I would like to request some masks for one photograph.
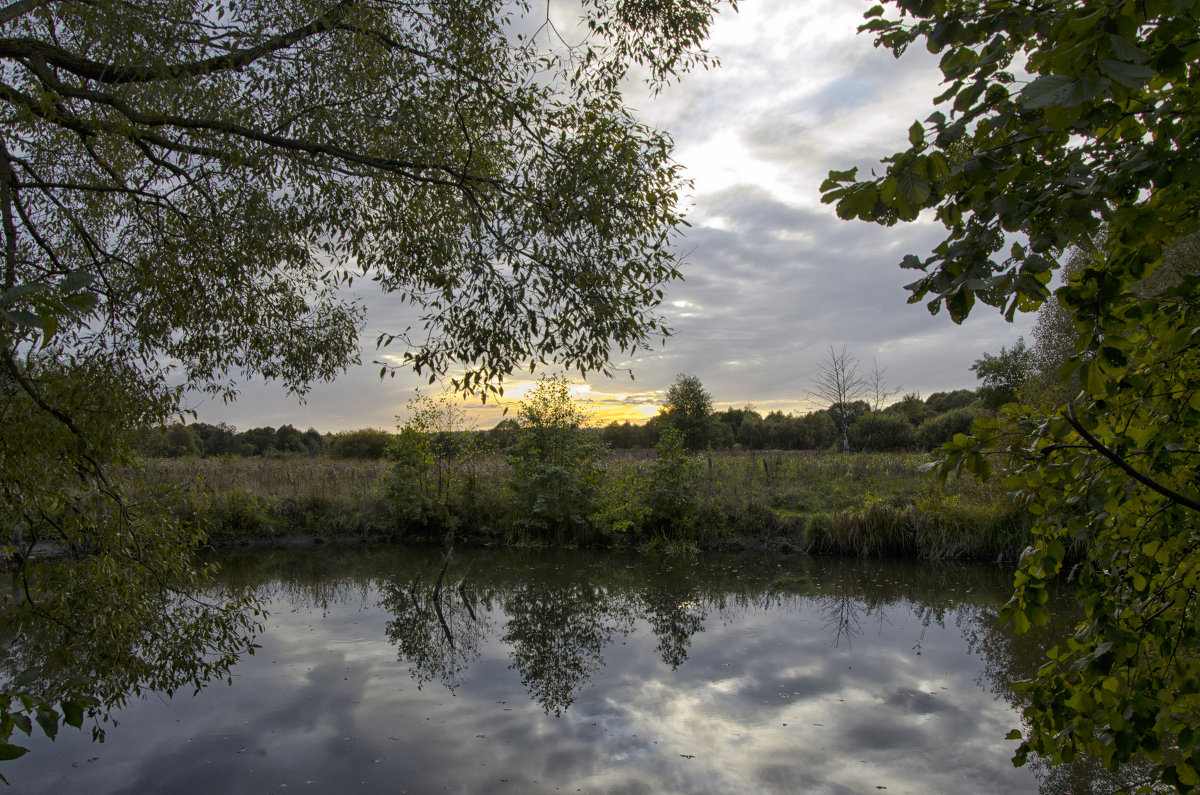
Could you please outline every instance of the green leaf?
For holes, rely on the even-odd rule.
[[[60,707],[62,711],[62,721],[67,725],[77,729],[81,728],[84,715],[84,704],[78,700],[72,699],[60,702]]]
[[[29,749],[5,742],[0,742],[0,761],[8,761],[22,757]]]
[[[1043,75],[1025,87],[1020,93],[1019,101],[1022,106],[1028,109],[1038,109],[1064,103],[1071,94],[1076,82],[1073,78],[1061,75]]]
[[[924,142],[925,134],[924,127],[918,122],[914,122],[909,131],[909,141],[914,146],[918,146]]]
[[[56,738],[58,730],[59,715],[51,709],[41,708],[36,712],[36,718],[39,725],[47,737],[52,740]]]
[[[920,206],[926,202],[932,193],[929,181],[923,177],[911,171],[906,171],[899,175],[898,182],[898,187],[903,198],[911,204]]]
[[[1112,79],[1130,88],[1141,89],[1154,75],[1154,71],[1150,68],[1141,64],[1106,59],[1099,61],[1099,68]]]

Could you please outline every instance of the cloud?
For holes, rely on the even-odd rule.
[[[602,419],[649,417],[678,373],[696,374],[720,406],[754,403],[762,409],[801,411],[812,408],[808,393],[818,362],[830,346],[845,345],[868,368],[874,358],[893,387],[922,393],[975,386],[969,366],[985,352],[994,352],[1032,329],[1031,315],[1006,324],[997,311],[981,305],[961,327],[908,301],[903,285],[916,277],[896,266],[906,253],[925,255],[942,239],[942,228],[926,219],[889,228],[839,220],[831,208],[820,203],[818,186],[830,169],[877,168],[880,157],[905,147],[911,121],[929,116],[940,81],[936,57],[916,47],[899,60],[855,31],[869,2],[762,0],[719,15],[709,45],[721,67],[687,75],[655,97],[629,94],[644,121],[670,131],[677,143],[676,156],[691,178],[689,228],[677,244],[684,280],[668,286],[663,309],[675,332],[663,345],[617,363],[637,377],[588,378],[593,407]],[[200,419],[229,421],[239,426],[291,424],[328,430],[365,426],[391,427],[415,388],[436,389],[408,372],[380,381],[372,361],[381,357],[396,363],[402,348],[373,351],[375,333],[417,326],[413,306],[365,290],[358,294],[369,308],[362,367],[328,385],[317,385],[303,407],[271,386],[248,384],[236,405],[199,403]],[[492,401],[468,404],[482,426],[490,426],[505,415]],[[532,378],[518,373],[505,392],[508,407]]]

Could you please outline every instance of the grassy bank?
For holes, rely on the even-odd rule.
[[[938,486],[916,471],[924,456],[912,454],[866,453],[846,455],[813,452],[700,454],[679,507],[668,521],[654,521],[635,495],[645,492],[653,467],[653,452],[609,456],[593,475],[597,499],[587,522],[550,538],[531,534],[522,520],[522,506],[508,483],[510,473],[505,459],[492,455],[475,462],[468,477],[458,472],[459,491],[446,490],[417,521],[388,494],[386,462],[330,460],[321,458],[164,460],[146,462],[149,486],[174,492],[176,510],[205,528],[216,543],[308,536],[326,540],[428,540],[517,545],[579,545],[736,550],[755,549],[863,556],[894,556],[936,559],[1012,559],[1027,543],[1027,520],[1007,504],[1001,492],[966,480]]]

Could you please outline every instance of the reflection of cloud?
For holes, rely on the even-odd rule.
[[[975,684],[985,664],[964,646],[952,608],[943,622],[924,625],[921,605],[898,600],[888,604],[888,623],[865,622],[852,650],[835,647],[813,596],[774,596],[768,609],[756,594],[708,592],[655,601],[704,614],[703,630],[691,633],[687,659],[674,668],[663,660],[648,618],[637,620],[631,634],[615,633],[600,650],[605,660],[561,717],[547,716],[523,687],[498,636],[512,618],[499,609],[511,584],[489,592],[489,575],[512,558],[478,556],[481,622],[493,628],[453,696],[438,684],[421,689],[386,637],[390,616],[375,593],[289,603],[286,593],[275,599],[260,651],[235,668],[233,687],[213,686],[199,698],[135,701],[103,747],[70,732],[33,750],[39,766],[19,775],[23,791],[143,791],[244,791],[339,790],[352,781],[365,791],[536,792],[875,792],[1029,792],[1036,786],[1029,771],[1013,769],[1007,761],[1013,744],[1001,738],[1019,719],[1011,707]],[[642,602],[613,587],[618,607]],[[631,571],[635,594],[651,572]],[[813,580],[805,593],[827,592]],[[924,631],[920,656],[911,644]],[[612,567],[615,558],[603,558],[592,565]]]

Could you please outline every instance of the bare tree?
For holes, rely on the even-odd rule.
[[[814,380],[811,395],[829,404],[829,412],[841,434],[843,453],[849,453],[850,449],[848,430],[854,416],[850,404],[864,395],[868,387],[867,379],[858,371],[858,362],[843,345],[839,352],[830,346],[828,356],[818,364],[818,372]]]

